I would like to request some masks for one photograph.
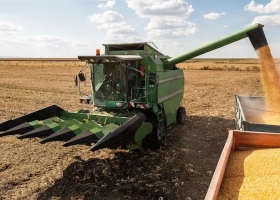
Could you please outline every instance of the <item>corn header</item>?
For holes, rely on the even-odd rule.
[[[79,60],[86,63],[90,73],[91,94],[80,98],[81,103],[89,103],[94,105],[93,111],[85,110],[81,110],[76,113],[69,112],[55,105],[50,106],[18,118],[9,120],[0,124],[0,136],[19,134],[18,139],[38,137],[43,138],[40,142],[41,144],[54,141],[67,141],[62,145],[66,147],[79,144],[88,144],[95,143],[91,150],[93,151],[104,148],[112,148],[125,147],[133,150],[141,147],[153,149],[158,149],[165,140],[168,126],[175,121],[180,124],[184,123],[186,116],[186,112],[185,108],[181,106],[184,92],[184,77],[183,70],[176,67],[176,64],[229,44],[244,38],[249,37],[255,49],[267,44],[262,28],[261,24],[255,24],[231,35],[179,56],[172,58],[163,54],[153,47],[148,43],[105,44],[105,55],[100,55],[99,49],[95,56],[78,56]],[[74,78],[77,85],[83,82],[87,79],[82,69],[79,74]]]

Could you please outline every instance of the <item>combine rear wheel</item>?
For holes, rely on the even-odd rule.
[[[184,107],[179,107],[177,111],[177,113],[176,120],[178,124],[183,124],[186,119],[186,111]]]

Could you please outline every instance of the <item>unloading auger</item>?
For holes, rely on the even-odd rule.
[[[90,81],[92,90],[91,95],[85,96],[80,99],[81,103],[92,103],[95,108],[93,111],[85,110],[81,110],[76,113],[69,112],[55,105],[50,106],[18,118],[9,120],[0,124],[0,137],[8,135],[19,134],[18,139],[38,137],[43,138],[40,142],[42,144],[53,141],[66,141],[63,146],[68,146],[80,144],[96,144],[90,149],[93,151],[104,148],[112,148],[125,147],[133,150],[141,147],[153,149],[158,149],[165,139],[168,126],[175,121],[180,124],[184,123],[186,116],[186,112],[185,108],[181,106],[184,92],[184,75],[183,70],[176,67],[176,64],[229,44],[235,42],[244,38],[249,37],[255,49],[257,49],[267,44],[261,24],[255,24],[233,34],[221,39],[174,58],[164,55],[148,43],[105,44],[105,54],[100,56],[100,49],[95,56],[78,56],[79,60],[87,63],[87,67],[90,72]],[[76,84],[86,81],[86,77],[82,70],[75,78]]]

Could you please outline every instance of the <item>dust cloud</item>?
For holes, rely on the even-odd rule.
[[[247,95],[243,95],[239,97],[240,102],[242,106],[243,112],[246,117],[246,120],[251,121],[257,122],[255,121],[260,119],[255,117],[257,116],[261,116],[265,114],[266,114],[265,109],[265,103],[262,98],[257,98]]]

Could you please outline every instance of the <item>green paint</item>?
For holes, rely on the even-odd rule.
[[[81,59],[87,59],[92,81],[92,94],[95,106],[102,108],[101,112],[96,111],[92,112],[81,110],[76,113],[70,113],[63,110],[60,114],[68,119],[58,125],[65,126],[77,134],[88,130],[95,134],[100,138],[116,129],[132,117],[136,112],[142,112],[142,109],[133,108],[127,109],[127,101],[135,100],[134,103],[143,103],[153,108],[144,113],[147,117],[151,114],[156,114],[158,123],[163,127],[163,111],[166,116],[167,126],[175,121],[178,107],[181,106],[184,90],[184,74],[182,70],[175,67],[176,64],[221,47],[247,37],[247,32],[261,27],[259,25],[253,25],[233,34],[184,54],[171,59],[163,54],[147,43],[119,44],[105,44],[105,55],[98,56],[78,57]],[[134,136],[135,144],[130,144],[129,148],[133,148],[141,144],[143,139],[152,131],[154,124],[145,122],[139,127]],[[137,71],[133,80],[127,77],[132,77],[128,65],[135,69],[139,70],[141,64],[144,64],[145,72],[145,77],[142,79]],[[126,58],[119,55],[139,55],[142,57],[137,56],[127,62]],[[135,95],[131,94],[131,86],[129,89],[129,84],[131,84],[134,79],[133,88],[139,88],[135,91]],[[70,120],[75,120],[82,123],[66,122]],[[155,82],[150,80],[152,75],[155,75]],[[119,87],[117,83],[123,83]]]
[[[36,120],[29,122],[30,125],[34,127],[34,129],[35,129],[47,124],[52,123],[52,118],[48,118],[50,119],[41,120],[43,121]]]
[[[100,125],[93,121],[89,121],[85,123],[84,124],[84,125],[87,129],[91,129],[97,127],[97,128],[101,126]]]
[[[111,124],[105,125],[105,126],[100,128],[100,130],[104,133],[102,134],[106,135],[110,132],[112,132],[118,128],[119,126],[116,125],[112,123]]]
[[[142,144],[142,140],[150,133],[152,132],[153,126],[151,123],[145,122],[138,128],[138,129],[134,136],[134,139],[135,143],[138,143],[136,144],[141,145]]]
[[[136,144],[129,144],[125,146],[130,150],[135,150],[140,148],[140,146]]]
[[[116,102],[114,101],[106,101],[106,107],[116,107]]]
[[[94,129],[90,129],[89,131],[96,135],[98,139],[100,139],[104,137],[104,135],[101,130],[97,128],[92,128]]]
[[[82,125],[78,126],[80,125],[72,125],[68,127],[71,131],[72,129],[72,133],[73,132],[77,135],[81,134],[83,131],[81,128]]]
[[[184,80],[184,75],[183,70],[176,68],[176,64],[213,50],[247,37],[248,30],[249,31],[261,28],[261,24],[253,25],[226,37],[173,58],[166,56],[153,47],[152,44],[146,43],[114,44],[105,44],[105,55],[95,56],[83,56],[78,58],[87,63],[89,68],[92,92],[95,107],[101,108],[92,111],[81,109],[76,113],[68,112],[57,107],[41,112],[47,119],[41,121],[35,120],[28,123],[35,128],[46,125],[55,132],[63,128],[67,127],[77,135],[89,130],[100,139],[110,132],[114,131],[138,112],[144,112],[147,119],[151,115],[156,115],[157,120],[155,123],[159,124],[160,129],[163,129],[163,113],[165,113],[168,126],[176,120],[177,109],[181,104],[183,98]],[[153,130],[155,124],[144,122],[134,134],[134,144],[125,144],[130,149],[138,148],[142,144],[142,140]],[[135,104],[140,103],[146,104],[148,108],[144,110],[140,108],[128,108],[128,101],[134,101]],[[141,65],[143,63],[145,70],[145,77],[140,77],[139,71],[131,70],[131,68],[139,70]],[[122,55],[130,55],[129,58]],[[154,76],[155,80],[150,79]]]
[[[56,123],[51,123],[46,125],[53,130],[55,132],[59,131],[62,127],[62,126]]]
[[[57,122],[46,124],[49,128],[50,128],[55,132],[56,132],[65,127],[71,126],[73,125],[77,125],[77,126],[81,124],[82,123],[74,119],[70,119],[66,120],[65,121],[58,118],[55,121]]]
[[[100,112],[95,112],[90,114],[80,113],[73,113],[65,111],[62,111],[60,115],[65,116],[70,119],[74,119],[77,121],[84,122],[89,119],[89,120],[93,121],[98,124],[99,124],[100,127],[110,123],[113,123],[118,125],[122,124],[128,120],[130,118],[126,117],[121,117],[104,115],[104,113]],[[121,114],[120,112],[119,114]]]
[[[35,129],[47,124],[52,123],[52,121],[50,117],[49,119],[41,120],[43,121],[36,120],[29,122],[30,125],[34,127],[34,129]]]
[[[30,125],[34,127],[35,130],[37,128],[43,125],[37,120],[36,120],[34,121],[29,122]]]
[[[254,24],[239,31],[233,34],[227,36],[216,41],[210,43],[198,48],[186,53],[181,55],[174,58],[169,59],[163,64],[166,66],[172,66],[181,62],[185,61],[211,51],[219,48],[229,44],[245,38],[248,37],[247,32],[261,27],[261,25],[259,24]]]
[[[173,98],[168,100],[164,102],[163,103],[165,111],[165,112],[167,119],[167,125],[169,125],[174,122],[175,122],[176,119],[177,109],[179,106],[183,97],[183,94],[182,93],[178,95]]]
[[[80,110],[76,112],[78,113],[90,113],[90,111],[89,110],[80,109]]]
[[[97,124],[90,121],[91,122],[84,123],[80,125],[74,125],[67,127],[71,130],[77,135],[81,134],[83,132],[99,127]]]
[[[166,97],[171,94],[184,88],[184,83],[183,70],[179,69],[177,70],[169,70],[166,72],[164,72],[158,73],[159,81],[165,81],[158,84],[158,100],[160,100],[162,98]],[[181,78],[177,78],[180,76],[182,76]],[[165,102],[167,100],[166,98]],[[177,106],[179,106],[178,103]],[[156,101],[155,103],[157,103]],[[175,80],[172,80],[173,79]]]

